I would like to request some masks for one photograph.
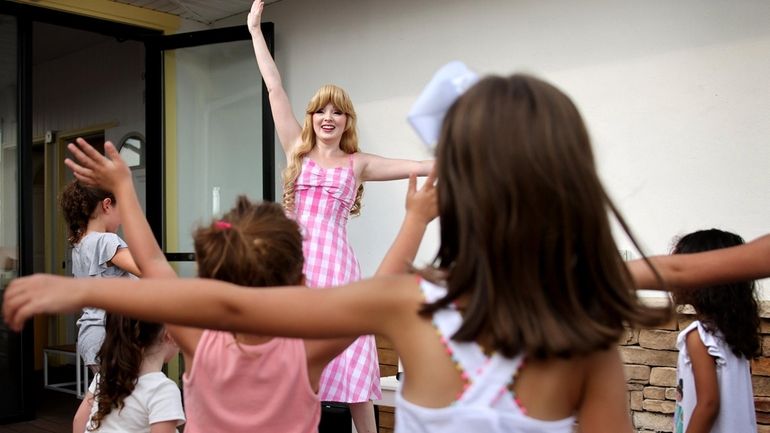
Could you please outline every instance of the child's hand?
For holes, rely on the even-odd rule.
[[[410,175],[406,201],[406,206],[407,216],[412,216],[427,224],[437,216],[438,212],[437,194],[435,187],[435,167],[429,174],[425,182],[421,188],[417,191],[416,184],[416,176],[414,173]]]
[[[14,279],[5,291],[3,303],[3,316],[6,323],[10,328],[18,332],[23,328],[25,322],[34,315],[44,313],[73,313],[82,308],[76,291],[77,283],[75,279],[64,277],[42,274]]]
[[[111,142],[105,142],[105,152],[107,157],[102,155],[85,140],[77,137],[77,146],[73,143],[68,143],[68,149],[76,158],[79,164],[67,158],[64,163],[71,169],[78,180],[86,185],[100,188],[114,193],[119,185],[131,184],[132,180],[130,168],[124,162]]]
[[[250,33],[261,32],[261,16],[263,11],[264,5],[264,0],[255,0],[252,5],[249,13],[247,19],[247,26]]]

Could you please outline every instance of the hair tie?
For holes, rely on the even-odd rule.
[[[232,228],[232,224],[229,222],[222,220],[217,220],[214,224],[214,225],[217,229],[226,230]]]

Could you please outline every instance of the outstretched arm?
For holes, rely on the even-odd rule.
[[[153,278],[177,278],[176,273],[170,265],[154,237],[142,210],[136,194],[130,170],[111,142],[105,142],[105,152],[109,158],[102,155],[83,139],[78,137],[77,144],[69,143],[68,148],[80,164],[66,158],[65,163],[73,172],[77,179],[87,185],[95,186],[115,193],[127,243],[133,252],[133,256],[144,277]],[[194,353],[202,331],[198,329],[170,325],[168,329],[186,357],[191,357]]]
[[[359,166],[359,180],[363,182],[368,181],[384,181],[408,178],[410,174],[415,174],[418,176],[427,176],[431,171],[434,164],[434,160],[412,161],[414,160],[395,159],[387,158],[376,155],[358,152],[356,158],[356,162]]]
[[[131,280],[123,278],[106,280],[100,279],[79,279],[39,274],[13,280],[6,290],[3,305],[3,315],[8,325],[15,330],[20,330],[26,320],[36,314],[74,312],[86,306],[91,306],[142,320],[229,331],[297,338],[326,338],[349,337],[367,334],[380,334],[392,338],[407,317],[413,317],[423,300],[412,276],[382,277],[361,281],[340,287],[316,290],[303,287],[267,288],[242,288],[223,281],[203,279],[153,279]]]
[[[278,137],[286,156],[289,156],[296,143],[300,140],[301,128],[294,115],[287,95],[282,85],[280,74],[267,46],[264,36],[261,31],[261,20],[264,4],[263,0],[254,0],[247,21],[247,25],[252,37],[254,51],[258,66],[268,92],[274,121]]]
[[[765,235],[744,245],[698,253],[650,257],[650,260],[668,286],[675,289],[688,289],[739,281],[753,280],[770,277],[770,235]],[[666,289],[660,286],[648,264],[641,259],[637,259],[626,263],[639,289]]]

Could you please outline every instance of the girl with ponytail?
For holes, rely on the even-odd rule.
[[[116,233],[121,224],[120,214],[117,207],[117,202],[113,194],[96,187],[89,187],[74,180],[64,188],[59,198],[59,205],[69,230],[68,241],[72,248],[72,275],[77,278],[108,278],[140,276],[140,272],[131,255],[125,242]],[[77,345],[78,351],[84,362],[94,372],[98,371],[98,362],[97,354],[104,338],[104,310],[87,307],[83,309],[82,314],[77,322],[78,330]]]

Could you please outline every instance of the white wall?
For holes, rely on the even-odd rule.
[[[374,1],[328,0],[323,2],[288,0],[267,6],[264,19],[275,22],[277,61],[296,113],[300,116],[308,99],[319,85],[331,81],[348,89],[359,112],[361,143],[363,150],[392,157],[423,158],[429,156],[404,120],[405,113],[433,72],[447,61],[459,58],[481,73],[529,72],[545,77],[570,94],[581,110],[592,134],[601,175],[607,187],[649,253],[667,253],[673,236],[713,226],[735,231],[749,240],[767,231],[770,212],[765,206],[770,188],[768,137],[770,133],[770,3],[763,0],[733,2],[684,0],[678,1],[619,2],[606,0],[563,1],[507,1],[410,0]],[[350,236],[366,276],[373,272],[398,228],[403,211],[404,181],[367,185],[362,216],[350,223]],[[434,231],[419,256],[423,262],[431,257],[437,245]],[[626,239],[619,237],[620,248],[630,248]],[[240,24],[246,20],[241,17],[224,24]]]

